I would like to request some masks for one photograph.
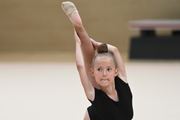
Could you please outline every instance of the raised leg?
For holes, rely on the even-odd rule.
[[[71,21],[76,32],[81,41],[81,47],[84,59],[84,62],[87,69],[88,70],[90,69],[92,61],[93,56],[94,58],[95,51],[93,46],[91,42],[88,34],[83,26],[83,24],[80,16],[78,11],[76,7],[72,2],[68,1],[62,3],[62,7],[64,11]]]
[[[89,36],[84,27],[80,16],[78,11],[76,7],[72,2],[67,1],[62,3],[62,8],[66,14],[69,18],[73,25],[74,29],[76,32],[81,43],[81,49],[83,58],[83,62],[85,66],[88,77],[92,84],[95,88],[99,88],[99,86],[94,79],[94,77],[92,77],[90,70],[92,64],[92,60],[94,56],[95,52],[94,46],[93,45],[91,41]],[[78,47],[76,50],[80,50]]]

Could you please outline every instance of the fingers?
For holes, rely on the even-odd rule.
[[[74,28],[74,36],[75,42],[80,44],[81,45],[82,44],[81,41],[76,32]]]
[[[92,44],[94,48],[95,51],[97,49],[96,45],[96,41],[91,38],[90,39]]]
[[[91,42],[96,42],[94,39],[90,38]]]
[[[97,49],[100,44],[103,44],[100,42],[98,42],[91,38],[90,39],[93,45],[95,50]]]

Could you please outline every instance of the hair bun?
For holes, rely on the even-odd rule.
[[[98,46],[97,52],[100,53],[107,53],[108,51],[108,49],[107,44],[102,44]]]

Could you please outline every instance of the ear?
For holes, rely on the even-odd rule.
[[[115,75],[116,77],[119,73],[119,69],[117,67],[115,70]]]
[[[94,76],[94,72],[93,68],[90,68],[91,75]]]

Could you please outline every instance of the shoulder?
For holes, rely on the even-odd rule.
[[[119,83],[127,85],[129,84],[126,82],[118,76],[116,76],[115,79],[115,83]]]
[[[116,76],[115,79],[115,84],[116,88],[120,90],[120,91],[124,90],[128,90],[129,92],[130,89],[129,84],[123,81],[120,77]]]
[[[119,93],[119,92],[127,95],[131,95],[130,96],[132,99],[132,94],[131,89],[128,83],[124,82],[122,79],[117,76],[116,78],[115,76],[115,84],[117,92]]]

